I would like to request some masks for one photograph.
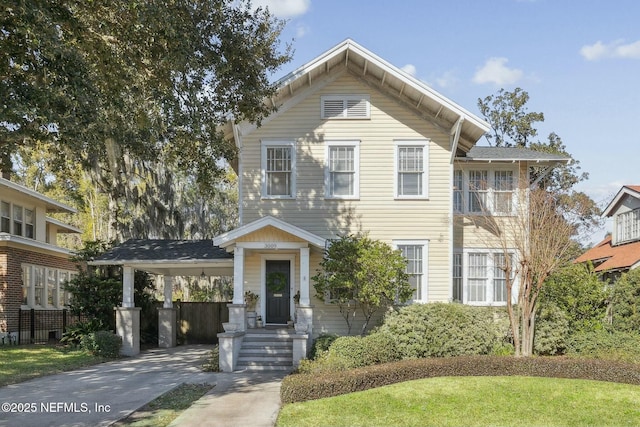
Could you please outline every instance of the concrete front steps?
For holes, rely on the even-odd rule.
[[[268,327],[262,328],[247,329],[240,351],[236,369],[242,371],[293,371],[293,335],[295,335],[295,330],[291,328],[285,328]]]

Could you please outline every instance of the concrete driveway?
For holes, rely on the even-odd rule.
[[[212,346],[195,345],[164,349],[156,349],[144,352],[137,356],[97,365],[82,369],[44,377],[0,388],[0,427],[81,426],[107,426],[125,417],[162,394],[183,383],[207,383],[216,385],[212,391],[206,395],[185,413],[184,425],[189,425],[195,420],[199,420],[197,425],[237,426],[235,415],[238,405],[225,406],[225,411],[211,409],[207,403],[215,404],[220,399],[231,399],[235,396],[246,396],[245,400],[256,400],[265,403],[264,411],[254,411],[250,425],[273,425],[280,405],[279,395],[280,381],[285,374],[270,375],[251,373],[205,373],[200,370]]]

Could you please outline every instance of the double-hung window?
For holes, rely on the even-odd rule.
[[[22,304],[29,307],[56,308],[61,309],[69,305],[70,299],[70,294],[65,288],[65,284],[73,279],[77,276],[76,272],[35,265],[22,264],[22,289],[23,293]]]
[[[262,141],[262,193],[264,198],[295,198],[295,142]]]
[[[493,212],[504,214],[513,212],[513,200],[514,186],[513,171],[507,170],[499,170],[494,172],[494,185],[493,189],[494,193],[493,208]]]
[[[460,170],[455,170],[453,178],[453,207],[454,211],[459,213],[463,212],[464,206],[464,181],[463,172]]]
[[[2,201],[0,204],[0,232],[10,233],[11,225],[11,207],[9,203]]]
[[[488,172],[485,170],[471,170],[469,173],[469,200],[468,204],[470,212],[477,213],[481,213],[486,212],[487,208],[488,180]]]
[[[0,232],[8,233],[33,239],[35,238],[35,210],[24,207],[23,206],[4,201],[0,201]]]
[[[334,141],[327,143],[326,154],[325,189],[327,198],[359,198],[359,141]]]
[[[453,256],[452,293],[454,300],[474,305],[504,305],[507,301],[507,270],[511,275],[511,282],[513,286],[515,279],[514,270],[515,255],[511,252],[505,254],[503,250],[493,249],[485,249],[483,250],[466,250],[459,252],[454,252]]]
[[[640,208],[623,213],[618,214],[616,218],[616,244],[640,239]]]
[[[13,204],[13,234],[21,236],[23,235],[23,207],[18,205]]]
[[[424,198],[428,197],[428,148],[427,141],[396,141],[396,154],[395,158],[396,162],[396,185],[395,192],[397,198]]]
[[[401,251],[407,262],[406,272],[408,276],[409,282],[414,291],[412,300],[419,302],[427,302],[427,269],[428,241],[394,241],[394,246]]]

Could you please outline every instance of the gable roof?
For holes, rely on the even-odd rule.
[[[602,262],[595,267],[595,272],[601,272],[609,270],[625,270],[633,268],[640,263],[640,241],[614,246],[611,245],[611,236],[609,235],[602,241],[587,251],[575,260],[576,263],[580,263],[590,261],[595,263]]]
[[[613,215],[617,209],[620,202],[627,196],[635,198],[640,200],[640,185],[626,185],[621,188],[613,199],[609,204],[603,211],[603,215],[609,217]]]
[[[21,194],[45,203],[47,211],[48,212],[76,213],[76,209],[72,207],[57,201],[29,188],[6,179],[0,177],[0,188],[4,194],[5,191],[20,193]]]
[[[292,235],[310,243],[315,246],[324,249],[326,240],[325,239],[296,226],[271,216],[266,216],[259,219],[222,234],[213,239],[213,243],[222,248],[226,248],[234,244],[240,238],[254,232],[270,226]]]
[[[456,160],[463,161],[505,162],[510,162],[525,161],[538,164],[559,163],[569,163],[571,159],[565,156],[532,150],[527,148],[513,147],[498,147],[474,146],[463,156],[456,157]]]
[[[296,103],[296,99],[303,99],[309,90],[317,90],[317,86],[330,81],[331,77],[347,71],[353,73],[366,82],[393,97],[425,119],[429,120],[448,132],[454,133],[458,124],[460,124],[460,139],[459,146],[465,151],[471,148],[490,128],[489,124],[417,79],[371,52],[349,38],[279,80],[276,84],[279,89],[275,96],[266,102],[278,107],[278,111],[263,121],[264,124]],[[238,134],[245,135],[255,129],[255,125],[244,124],[239,131],[234,125],[234,134],[237,143]]]

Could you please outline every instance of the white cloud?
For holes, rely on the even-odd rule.
[[[486,61],[484,65],[477,70],[472,80],[474,83],[481,84],[492,83],[499,86],[504,85],[513,85],[523,77],[523,71],[515,68],[510,68],[506,66],[508,59],[503,57],[492,57]]]
[[[251,4],[255,7],[267,7],[272,14],[279,18],[290,18],[305,14],[308,10],[312,0],[253,0]]]
[[[401,68],[403,71],[410,75],[414,77],[416,76],[417,69],[416,68],[413,64],[406,64],[405,66]]]
[[[623,40],[617,40],[608,44],[598,41],[591,45],[585,45],[580,50],[580,54],[587,60],[594,61],[606,58],[640,59],[640,40],[635,42],[625,44]]]
[[[450,88],[456,85],[459,81],[454,71],[446,71],[440,76],[435,79],[437,85],[443,88]]]
[[[308,26],[304,25],[298,25],[296,28],[295,37],[298,39],[302,38],[310,32],[310,28]]]

